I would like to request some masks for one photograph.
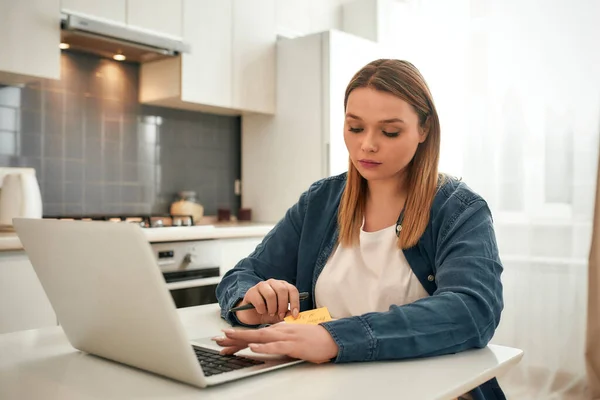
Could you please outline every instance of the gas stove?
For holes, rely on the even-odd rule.
[[[194,226],[194,221],[192,215],[175,215],[165,214],[163,215],[127,215],[123,216],[115,215],[101,215],[79,216],[60,216],[54,217],[48,216],[43,218],[63,220],[99,221],[121,222],[137,224],[143,228],[181,227],[182,226]]]

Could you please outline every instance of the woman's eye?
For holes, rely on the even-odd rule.
[[[363,131],[363,129],[361,128],[355,128],[351,127],[350,126],[349,131],[355,133],[359,133]]]
[[[399,131],[395,132],[390,132],[382,131],[385,136],[390,137],[396,137],[398,136],[400,132]]]

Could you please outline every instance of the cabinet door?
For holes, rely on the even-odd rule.
[[[0,82],[11,84],[24,83],[35,78],[41,78],[60,79],[60,51],[58,47],[60,40],[60,7],[59,0],[21,0],[19,1],[0,1],[0,37],[4,40],[0,40]]]
[[[182,0],[171,0],[167,1],[161,0],[127,0],[127,24],[133,26],[161,33],[178,37],[182,36]]]
[[[231,64],[232,19],[231,21],[232,5],[231,0],[184,0],[183,33],[183,40],[191,44],[191,53],[182,54],[181,100],[188,102],[230,108],[232,101],[231,78],[232,69]]]
[[[222,255],[220,269],[221,275],[223,275],[235,266],[239,261],[248,256],[249,256],[262,241],[263,237],[256,237],[254,238],[242,238],[220,239],[221,249],[221,253]]]
[[[277,44],[277,113],[273,116],[256,114],[244,116],[242,120],[242,202],[244,207],[252,208],[253,218],[259,221],[276,223],[309,187],[314,182],[325,177],[325,138],[323,121],[324,115],[328,112],[323,101],[325,83],[323,73],[324,55],[322,42],[324,34],[313,34],[293,39],[280,40]],[[301,123],[297,122],[300,115]]]
[[[0,258],[0,334],[22,330],[38,328],[57,325],[57,320],[53,309],[25,252],[2,252]]]
[[[126,22],[126,0],[61,0],[61,9],[73,11],[91,16],[125,24]]]
[[[275,0],[233,0],[233,35],[232,54],[233,72],[232,76],[233,96],[233,107],[237,109],[271,114],[275,112],[275,55],[276,35]]]

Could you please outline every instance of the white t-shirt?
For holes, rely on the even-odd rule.
[[[315,291],[315,298],[317,307],[327,306],[332,318],[340,318],[361,315],[370,312],[380,312],[387,311],[391,305],[404,305],[428,296],[428,294],[412,271],[402,251],[397,245],[397,237],[395,231],[395,224],[384,229],[374,232],[364,232],[361,226],[360,237],[360,245],[349,248],[338,246],[329,259],[317,280]]]

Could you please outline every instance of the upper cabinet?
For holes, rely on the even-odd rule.
[[[59,0],[22,0],[20,1],[0,1],[0,60],[0,83],[7,84],[20,84],[40,78],[60,79],[60,51],[58,46],[60,42],[60,7]]]
[[[191,53],[183,54],[180,58],[164,60],[143,64],[141,68],[140,85],[140,102],[171,107],[228,114],[257,113],[272,114],[275,110],[275,45],[276,41],[275,0],[221,0],[216,2],[212,0],[183,0],[183,40],[191,45]]]
[[[275,0],[248,1],[244,0],[233,0],[232,51],[232,69],[233,107],[242,110],[264,113],[275,113],[275,69],[276,27]]]
[[[61,10],[67,10],[100,18],[125,24],[127,21],[127,0],[104,0],[100,1],[96,0],[61,0]]]
[[[183,0],[104,0],[100,1],[94,0],[61,0],[61,9],[83,14],[90,16],[128,25],[129,26],[177,37],[182,37],[182,19],[183,15],[182,4]]]
[[[233,24],[232,17],[233,6],[231,0],[223,0],[216,2],[212,0],[186,0],[184,6],[186,10],[183,25],[184,41],[190,43],[191,53],[182,54],[181,64],[176,66],[178,70],[169,74],[174,75],[180,74],[180,100],[189,104],[205,105],[229,109],[232,104],[232,28]],[[149,65],[142,68],[141,77],[141,89],[143,95],[147,77],[151,81],[158,77],[150,77],[145,74],[145,70]]]
[[[182,29],[183,13],[182,6],[183,0],[127,0],[127,24],[131,26],[140,28],[176,37],[182,37]]]

